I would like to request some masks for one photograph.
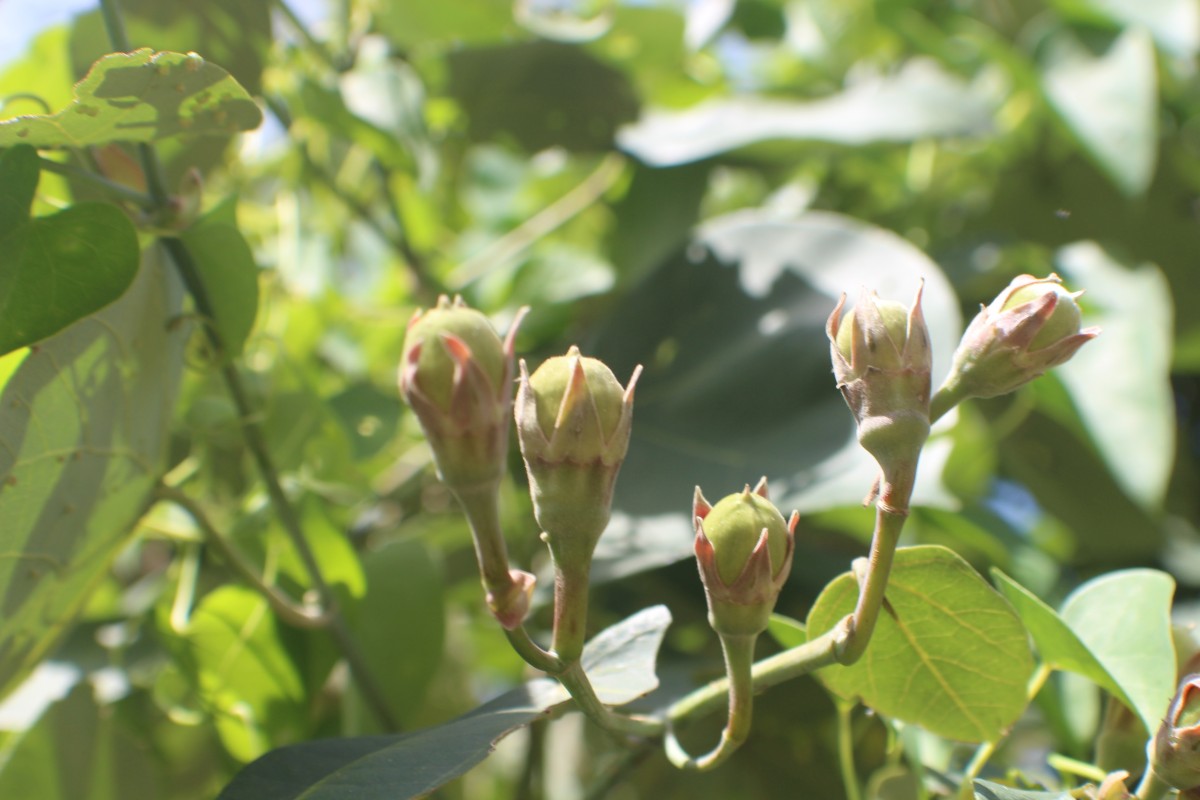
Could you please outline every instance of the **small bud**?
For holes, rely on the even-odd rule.
[[[531,376],[524,361],[520,362],[520,375],[515,412],[519,442],[529,478],[536,519],[559,557],[568,538],[583,558],[590,559],[592,550],[608,522],[616,477],[628,449],[632,419],[634,388],[642,367],[638,367],[624,389],[607,366],[599,360],[582,356],[573,345],[566,355],[547,359]]]
[[[1190,674],[1183,679],[1168,709],[1167,714],[1149,748],[1150,766],[1161,780],[1182,791],[1200,788],[1200,674]]]
[[[523,309],[503,343],[483,314],[466,306],[458,296],[453,302],[443,295],[435,308],[425,312],[418,311],[409,323],[400,372],[400,391],[416,413],[433,451],[439,474],[452,490],[467,489],[497,481],[504,473],[511,399],[513,342]]]
[[[794,547],[794,533],[799,516],[795,511],[787,522],[768,498],[766,481],[763,477],[753,490],[748,486],[741,492],[726,497],[713,506],[706,501],[698,486],[694,495],[693,512],[696,534],[694,546],[700,574],[708,598],[710,626],[721,635],[755,635],[765,630],[780,590],[790,570]]]
[[[929,434],[929,416],[931,353],[929,337],[921,307],[922,286],[910,309],[896,302],[879,300],[875,295],[864,290],[855,308],[843,317],[844,295],[827,322],[827,334],[831,343],[831,355],[837,384],[857,421],[859,442],[880,464],[886,483],[910,481],[921,449]],[[907,503],[907,495],[896,498],[896,502]]]
[[[1081,314],[1077,301],[1081,293],[1068,293],[1057,275],[1052,274],[1043,280],[1029,275],[1020,275],[988,306],[983,308],[968,327],[954,355],[953,367],[945,385],[952,388],[957,397],[990,398],[1011,392],[1050,369],[1068,361],[1081,346],[1100,333],[1098,328],[1081,329]]]

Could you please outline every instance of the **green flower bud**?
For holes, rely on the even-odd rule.
[[[1182,791],[1200,788],[1200,674],[1190,674],[1183,679],[1168,709],[1167,714],[1149,748],[1150,765],[1159,778],[1168,784]]]
[[[1082,345],[1100,333],[1098,328],[1081,329],[1081,313],[1076,299],[1081,293],[1068,293],[1057,275],[1052,274],[1043,280],[1029,275],[1020,275],[988,306],[982,309],[968,327],[955,353],[952,370],[941,391],[949,391],[959,398],[973,397],[987,398],[1009,393],[1054,367],[1068,361]]]
[[[609,518],[616,477],[628,449],[632,418],[634,388],[642,367],[638,366],[626,387],[622,387],[608,367],[598,360],[581,356],[577,347],[572,346],[566,355],[546,360],[531,376],[522,360],[515,412],[519,442],[529,478],[536,517],[557,558],[588,559]]]
[[[919,454],[929,434],[931,352],[929,338],[921,307],[922,286],[910,309],[897,302],[879,300],[875,295],[864,290],[855,308],[843,317],[844,294],[829,318],[827,328],[834,371],[838,387],[856,419],[859,442],[878,462],[883,473],[886,494],[897,504],[906,504],[908,488],[889,490],[891,486],[909,486]]]
[[[432,449],[440,476],[453,490],[468,489],[499,480],[504,473],[511,399],[513,341],[523,308],[503,343],[483,314],[467,307],[458,296],[452,302],[443,295],[435,308],[425,312],[418,311],[409,323],[400,372],[400,391],[417,415]]]
[[[764,630],[791,565],[794,546],[794,532],[799,516],[794,512],[787,522],[767,497],[767,485],[764,477],[753,490],[747,485],[742,492],[725,497],[714,506],[707,502],[697,486],[693,502],[693,514],[696,533],[695,551],[708,602],[710,624],[719,634],[735,636],[756,635]]]

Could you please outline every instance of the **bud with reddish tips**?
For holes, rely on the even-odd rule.
[[[994,397],[1011,392],[1052,368],[1066,362],[1087,342],[1099,334],[1098,327],[1081,328],[1081,314],[1077,301],[1082,292],[1068,293],[1057,275],[1052,274],[1042,280],[1028,274],[1019,276],[988,306],[983,308],[968,327],[955,353],[951,373],[938,391],[939,402],[934,404],[947,409],[961,399]]]
[[[859,443],[879,462],[883,475],[883,500],[901,511],[906,507],[919,454],[929,434],[931,352],[929,337],[921,307],[922,286],[910,308],[896,302],[880,300],[873,292],[863,291],[854,309],[842,316],[845,299],[844,295],[827,321],[827,334],[831,344],[831,356],[838,387],[856,419]]]
[[[1162,781],[1182,791],[1200,789],[1200,674],[1190,674],[1183,679],[1168,709],[1167,714],[1149,747],[1150,767]]]
[[[794,533],[799,516],[795,511],[787,522],[768,498],[766,479],[762,478],[753,490],[747,485],[742,492],[727,496],[715,505],[709,504],[697,486],[693,503],[693,516],[696,533],[694,546],[700,574],[708,598],[710,624],[718,634],[732,636],[752,636],[765,630],[777,598],[790,570],[794,547]]]
[[[530,483],[536,518],[558,558],[576,550],[579,554],[568,558],[589,558],[600,535],[608,524],[615,480],[628,449],[632,420],[634,390],[641,368],[636,368],[627,386],[623,388],[608,367],[598,359],[583,357],[573,345],[566,355],[548,359],[531,376],[521,361],[516,410],[517,432]]]

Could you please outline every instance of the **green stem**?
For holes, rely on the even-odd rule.
[[[888,510],[884,503],[879,502],[876,509],[876,525],[869,552],[866,573],[862,580],[857,604],[846,636],[839,646],[838,661],[846,665],[853,664],[862,657],[871,639],[883,602],[896,548],[907,514]]]
[[[727,721],[717,745],[703,756],[693,757],[688,754],[676,737],[673,728],[668,727],[665,744],[668,759],[678,768],[704,771],[711,770],[725,761],[744,744],[749,735],[752,725],[754,683],[752,674],[754,650],[757,634],[732,636],[720,635],[724,656],[728,688],[728,712]]]
[[[565,664],[579,661],[585,644],[589,599],[589,571],[586,566],[582,569],[566,567],[556,561],[555,572],[554,622],[552,640],[552,650]]]
[[[328,610],[314,610],[306,608],[289,597],[276,586],[267,583],[230,541],[215,528],[199,504],[180,490],[167,486],[159,486],[156,492],[157,496],[182,508],[193,520],[204,536],[206,542],[219,551],[224,559],[241,577],[262,594],[276,614],[287,623],[299,628],[316,629],[328,626],[331,616]]]
[[[862,794],[854,762],[854,749],[852,715],[855,705],[850,702],[838,700],[837,705],[837,716],[838,732],[837,741],[839,765],[847,800],[861,800]]]
[[[966,398],[965,393],[956,373],[952,373],[941,387],[935,393],[931,399],[929,418],[931,425]]]
[[[1152,767],[1148,766],[1136,791],[1135,796],[1136,800],[1160,800],[1173,791],[1173,787],[1161,779]]]
[[[663,735],[665,725],[660,720],[643,716],[618,714],[600,701],[580,662],[576,661],[566,665],[563,671],[556,676],[575,701],[580,710],[601,727],[613,733],[643,737]]]

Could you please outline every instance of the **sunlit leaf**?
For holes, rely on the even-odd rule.
[[[7,376],[0,399],[0,506],[0,593],[5,599],[0,621],[0,696],[32,666],[63,632],[127,538],[132,523],[143,513],[148,494],[159,475],[181,370],[186,326],[170,326],[180,307],[180,291],[158,263],[148,259],[130,289],[115,303],[27,351],[14,352],[0,360],[0,376]]]
[[[686,163],[762,142],[778,140],[817,141],[853,145],[884,141],[904,142],[933,137],[974,136],[989,132],[996,103],[992,93],[985,86],[968,84],[948,74],[929,61],[913,61],[893,76],[869,78],[846,88],[842,93],[811,101],[790,101],[744,96],[709,101],[681,111],[652,111],[621,131],[618,140],[623,149],[649,165],[666,166]]]
[[[30,218],[30,207],[39,178],[38,156],[32,148],[23,146],[8,149],[0,157],[0,185],[7,189],[0,197],[0,250],[4,255],[0,268],[0,354],[39,341],[116,300],[129,286],[137,272],[139,253],[137,234],[127,216],[113,204],[81,203],[47,217]]]
[[[1065,792],[1043,791],[1011,788],[985,780],[975,780],[973,783],[975,800],[1072,800],[1072,794]]]
[[[38,147],[82,147],[113,142],[149,142],[179,134],[200,135],[223,135],[256,128],[263,118],[257,106],[241,86],[221,68],[196,55],[154,51],[146,48],[134,52],[110,54],[99,60],[75,89],[75,101],[54,115],[27,115],[0,122],[0,147],[25,143]]]
[[[603,631],[587,643],[581,663],[592,682],[601,701],[610,705],[622,705],[649,693],[659,686],[655,665],[663,637],[671,621],[671,614],[664,605],[648,608]]]
[[[1175,584],[1170,576],[1157,570],[1134,569],[1105,574],[1086,583],[1069,596],[1061,610],[1062,618],[1124,691],[1132,708],[1151,731],[1157,730],[1176,685],[1176,664],[1170,613]]]
[[[1144,193],[1153,177],[1158,147],[1157,122],[1157,80],[1154,48],[1148,34],[1138,27],[1127,31],[1102,55],[1094,56],[1069,34],[1062,33],[1051,43],[1041,79],[1048,98],[1089,155],[1123,192],[1133,195]]]
[[[198,269],[208,301],[212,305],[214,317],[212,321],[220,337],[226,356],[234,358],[240,355],[246,340],[253,326],[258,310],[258,268],[252,252],[244,237],[236,227],[223,221],[225,212],[218,208],[195,223],[180,235]],[[226,203],[236,204],[232,199]]]
[[[1000,590],[1012,605],[1033,639],[1042,662],[1055,669],[1070,671],[1086,677],[1111,693],[1127,705],[1133,704],[1120,686],[1062,618],[1055,611],[1026,589],[999,570],[993,570],[992,574]]]
[[[959,556],[940,545],[899,549],[876,630],[862,660],[848,667],[834,665],[817,673],[826,686],[841,698],[857,698],[876,711],[920,726],[940,736],[967,741],[993,741],[1026,709],[1026,683],[1034,668],[1025,629],[1006,601]],[[828,631],[854,609],[858,594],[858,582],[848,572],[827,586],[813,606],[808,619],[809,631]]]
[[[1068,390],[1081,419],[1117,481],[1130,497],[1154,510],[1163,500],[1174,462],[1175,430],[1175,407],[1170,378],[1174,311],[1171,290],[1160,270],[1151,264],[1125,267],[1094,242],[1082,242],[1059,250],[1055,266],[1071,289],[1082,289],[1086,324],[1101,327],[1101,337],[1081,350],[1055,372]]]

